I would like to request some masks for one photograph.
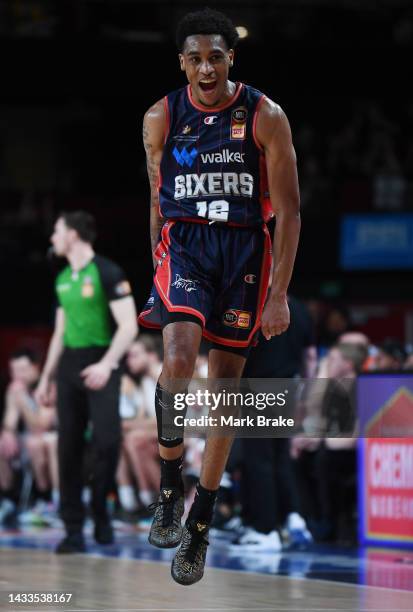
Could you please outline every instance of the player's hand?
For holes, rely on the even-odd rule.
[[[261,325],[263,335],[268,341],[273,336],[279,335],[286,331],[290,323],[290,315],[288,303],[286,297],[270,296],[267,302],[262,316]]]
[[[85,386],[93,390],[99,390],[103,388],[109,380],[111,373],[112,369],[109,363],[104,361],[100,361],[85,368],[81,373]]]
[[[53,401],[52,396],[52,385],[48,379],[40,379],[40,380],[34,392],[34,398],[38,406],[48,406],[52,405]]]
[[[13,432],[5,430],[2,433],[0,437],[0,454],[3,458],[8,460],[12,458],[17,455],[19,451],[19,447],[17,437]]]

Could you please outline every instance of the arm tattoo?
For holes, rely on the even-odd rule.
[[[159,196],[158,192],[159,178],[159,162],[154,154],[153,146],[149,138],[149,131],[144,121],[143,130],[143,140],[146,156],[147,171],[150,185],[150,191],[151,195],[150,200],[150,204],[151,208],[150,213],[150,231],[152,251],[153,253],[155,249],[159,238],[159,233],[164,221],[160,216],[159,211]]]

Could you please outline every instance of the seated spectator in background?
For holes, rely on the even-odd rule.
[[[17,489],[17,482],[15,470],[21,451],[19,440],[17,435],[19,422],[19,411],[16,406],[15,398],[22,394],[29,395],[35,385],[39,375],[39,370],[31,351],[21,350],[14,353],[10,356],[9,365],[10,382],[7,388],[5,396],[5,410],[2,423],[0,439],[0,482],[2,501],[0,508],[0,522],[7,523],[8,519],[15,515],[19,496]]]
[[[413,370],[413,352],[412,352],[408,354],[404,363],[403,368],[404,370],[411,371]]]
[[[374,369],[375,360],[376,356],[376,347],[372,345],[370,340],[367,335],[359,331],[349,331],[341,335],[338,339],[338,344],[351,344],[358,345],[363,347],[367,350],[368,354],[363,364],[362,368],[362,372],[367,372]]]
[[[160,473],[158,457],[157,430],[154,400],[156,384],[162,366],[152,336],[141,335],[132,345],[127,354],[127,373],[122,377],[120,404],[120,411],[122,422],[123,439],[117,477],[119,499],[122,509],[129,513],[138,510],[138,501],[135,494],[134,482],[138,485],[140,503],[144,506],[150,505],[154,493],[159,489]]]
[[[33,393],[39,378],[40,368],[35,356],[28,350],[21,350],[11,356],[9,364],[11,381],[6,391],[5,408],[2,431],[0,438],[0,475],[0,486],[7,491],[12,486],[13,474],[11,467],[11,460],[20,458],[22,452],[27,453],[33,472],[38,496],[47,499],[51,488],[54,505],[53,511],[57,511],[58,495],[57,433],[53,431],[55,424],[55,412],[53,408],[38,407],[34,399]],[[18,433],[19,422],[23,424],[24,435],[19,440]],[[43,504],[39,504],[38,510],[45,509]]]
[[[322,425],[317,434],[325,434],[325,438],[306,436],[298,436],[292,439],[291,455],[295,460],[296,473],[299,483],[303,513],[309,524],[314,537],[320,540],[351,540],[355,538],[355,529],[354,514],[356,502],[356,439],[355,434],[357,429],[354,392],[356,377],[361,370],[368,354],[366,347],[361,344],[337,344],[330,349],[326,362],[327,383],[323,388],[323,393],[319,404],[319,417],[318,424]],[[314,402],[311,408],[314,412]],[[310,422],[316,422],[314,418]]]
[[[398,339],[387,338],[379,347],[374,361],[373,368],[374,370],[387,371],[402,371],[407,355],[404,345]]]
[[[32,468],[38,494],[41,498],[35,507],[35,512],[44,513],[42,512],[57,514],[59,507],[59,476],[57,442],[58,444],[56,404],[56,389],[53,385],[50,397],[51,405],[47,407],[36,406],[36,411],[22,396],[17,404],[20,410],[20,416],[27,432],[23,438],[23,444],[27,452]],[[49,492],[51,492],[51,504],[46,503],[49,498]]]
[[[353,344],[365,346],[367,349],[370,345],[370,341],[368,337],[364,333],[357,331],[349,331],[340,335],[338,339],[338,344]]]
[[[286,438],[263,438],[243,438],[241,442],[243,455],[241,487],[242,495],[242,519],[245,529],[234,541],[233,545],[252,550],[269,549],[276,551],[281,550],[282,544],[278,529],[284,524],[290,546],[305,546],[311,542],[311,537],[304,520],[300,514],[299,499],[290,453],[290,440]],[[297,378],[303,375],[307,377],[313,376],[317,359],[312,318],[306,306],[292,295],[288,295],[291,322],[286,332],[267,341],[260,333],[257,346],[250,351],[243,373],[243,378]]]

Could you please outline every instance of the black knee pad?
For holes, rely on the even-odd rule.
[[[175,408],[175,395],[185,395],[187,390],[179,394],[173,394],[162,388],[158,382],[156,389],[155,396],[155,408],[157,420],[158,440],[159,444],[167,448],[172,448],[178,446],[183,443],[183,433],[184,427],[180,426],[174,425],[174,416],[179,416],[185,417],[187,410],[187,406],[181,409]]]

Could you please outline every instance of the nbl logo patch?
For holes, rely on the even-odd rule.
[[[231,129],[230,134],[231,140],[244,140],[246,137],[246,127],[248,112],[245,107],[238,107],[232,111],[231,120]]]
[[[225,312],[223,316],[223,324],[227,326],[236,328],[245,329],[249,329],[251,324],[251,313],[249,312],[234,309],[230,309]]]

